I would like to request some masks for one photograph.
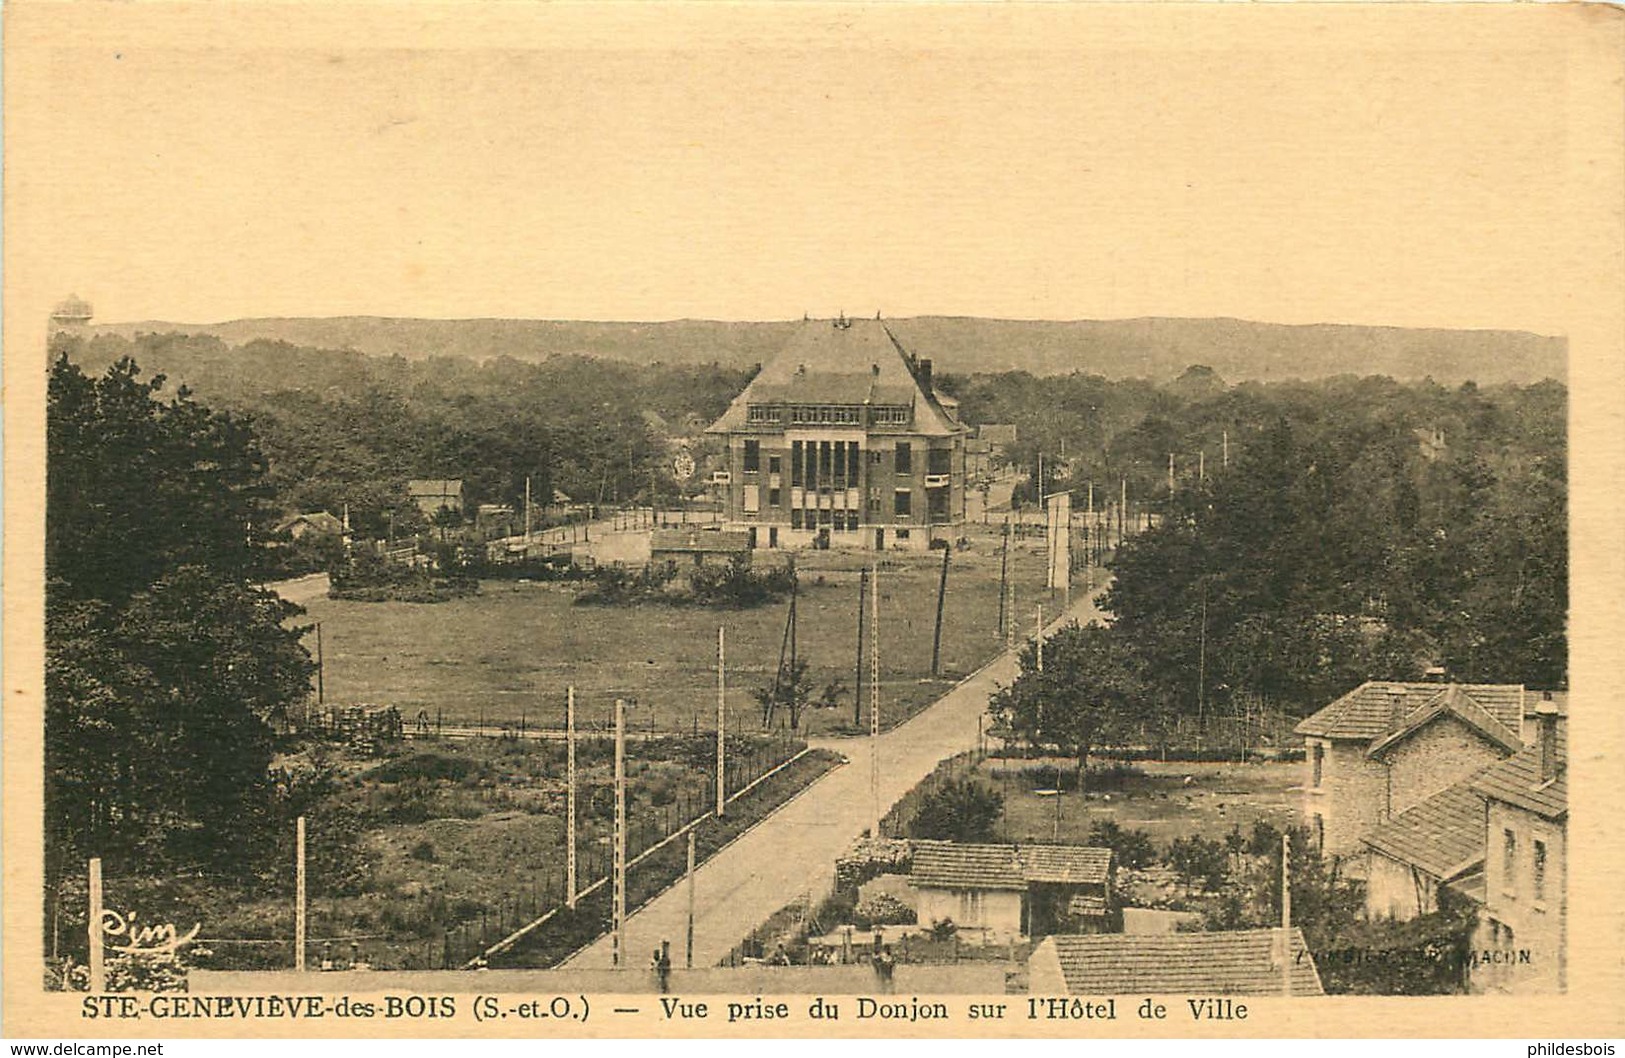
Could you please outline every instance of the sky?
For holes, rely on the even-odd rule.
[[[1413,12],[1194,10],[804,6],[776,19],[748,7],[423,9],[417,21],[289,8],[230,19],[189,10],[96,5],[95,12],[14,10],[8,28],[8,264],[41,297],[85,296],[101,320],[211,321],[250,316],[372,315],[613,319],[782,319],[844,311],[1059,319],[1222,315],[1264,320],[1506,328],[1561,334],[1570,251],[1564,214],[1568,88],[1564,49],[1541,18],[1493,11],[1470,23]]]

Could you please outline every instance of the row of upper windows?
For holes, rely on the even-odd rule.
[[[1506,827],[1503,831],[1500,887],[1503,894],[1515,898],[1519,892],[1519,835],[1512,829]],[[1530,866],[1530,894],[1534,903],[1539,904],[1546,900],[1548,880],[1548,847],[1544,841],[1535,838],[1531,843]]]
[[[863,425],[865,405],[780,405],[752,404],[747,407],[747,423],[760,425],[781,424],[788,422],[793,425]],[[871,423],[887,425],[905,425],[910,422],[911,410],[908,406],[869,406]]]
[[[815,476],[821,471],[826,478],[832,473],[830,453],[834,453],[834,474],[856,479],[859,450],[855,442],[820,442],[794,442],[792,446],[792,469],[798,485],[802,469],[807,469],[809,476]],[[927,474],[946,475],[952,472],[953,450],[946,448],[927,449]],[[747,438],[743,443],[743,473],[760,472],[761,456],[760,441]],[[912,447],[908,442],[897,442],[894,451],[894,471],[899,474],[913,474]],[[780,473],[780,456],[769,456],[769,473]],[[882,458],[882,451],[870,449],[869,453],[871,465],[880,465]]]

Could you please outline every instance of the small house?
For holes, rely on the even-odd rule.
[[[277,524],[274,531],[279,535],[286,534],[290,539],[297,541],[313,536],[342,536],[346,533],[344,523],[337,517],[326,511],[318,511],[297,514]]]
[[[1268,995],[1317,996],[1325,994],[1318,971],[1299,927],[1288,930],[1265,929],[1149,935],[1137,934],[1056,935],[1046,938],[1034,951],[1028,962],[1030,992],[1044,995],[1144,995],[1175,994],[1195,997]]]
[[[463,481],[459,479],[415,479],[407,482],[408,495],[416,507],[428,518],[432,518],[444,509],[460,515],[464,510]]]
[[[750,533],[742,531],[713,530],[683,527],[679,528],[656,528],[651,531],[650,560],[655,564],[669,563],[679,566],[703,566],[713,564],[727,564],[736,559],[750,561],[751,551]]]
[[[1304,812],[1323,853],[1343,857],[1361,855],[1363,838],[1378,826],[1488,766],[1521,750],[1525,691],[1523,685],[1483,685],[1368,681],[1305,719],[1295,729],[1305,740]]]
[[[917,893],[916,913],[921,924],[952,920],[962,934],[973,930],[990,944],[1059,932],[1096,932],[1121,930],[1121,915],[1114,892],[1115,860],[1110,849],[1079,846],[1047,845],[1020,846],[921,841],[915,843],[910,883]]]
[[[1446,886],[1468,895],[1481,889],[1485,849],[1484,802],[1472,789],[1475,775],[1409,808],[1363,838],[1369,853],[1366,884],[1366,913],[1372,918],[1389,918],[1402,921],[1439,910],[1440,889]]]

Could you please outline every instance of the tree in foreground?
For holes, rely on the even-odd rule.
[[[124,360],[94,381],[60,358],[51,372],[48,407],[46,644],[45,801],[48,869],[54,876],[77,871],[84,856],[107,857],[113,869],[134,858],[246,870],[263,828],[273,822],[274,793],[268,779],[274,721],[307,694],[313,666],[289,620],[302,611],[248,582],[252,544],[247,535],[262,469],[248,430],[192,401],[183,390],[165,403],[157,399],[163,379],[140,380],[137,366]]]
[[[1022,649],[1018,679],[994,695],[989,706],[1017,736],[1035,746],[1050,747],[1076,758],[1080,785],[1092,748],[1130,735],[1149,719],[1149,696],[1133,660],[1118,637],[1101,625],[1080,626],[1074,622],[1044,640],[1042,671],[1033,642]]]

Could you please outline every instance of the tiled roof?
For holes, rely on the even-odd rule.
[[[1535,744],[1480,773],[1471,783],[1474,793],[1520,807],[1549,819],[1564,818],[1567,813],[1567,750],[1566,721],[1558,719],[1555,758],[1554,777],[1545,783],[1540,780],[1540,760],[1541,750],[1537,734]]]
[[[1027,882],[1015,847],[1007,845],[982,845],[927,841],[920,841],[914,847],[910,882],[914,887],[963,890],[980,889],[1026,890]]]
[[[718,420],[706,429],[709,434],[725,433],[746,428],[748,407],[752,403],[803,402],[807,403],[908,405],[914,408],[913,423],[908,432],[919,435],[949,437],[963,431],[920,386],[906,359],[907,354],[885,323],[877,319],[840,320],[808,320],[796,329],[784,347],[772,358]]]
[[[1509,754],[1518,752],[1523,744],[1516,728],[1510,728],[1491,714],[1458,685],[1451,685],[1407,716],[1393,729],[1373,742],[1368,751],[1369,755],[1376,756],[1441,716],[1449,713],[1488,740],[1498,745]]]
[[[1450,684],[1384,681],[1368,681],[1301,721],[1295,729],[1298,734],[1332,739],[1371,740],[1379,739],[1403,724],[1405,720],[1450,688],[1458,690],[1490,716],[1515,734],[1520,730],[1525,694],[1523,685]]]
[[[1476,775],[1426,799],[1378,827],[1363,839],[1366,844],[1390,858],[1415,866],[1437,879],[1448,881],[1483,861],[1485,853],[1484,802],[1472,789]]]
[[[1074,885],[1108,883],[1113,853],[1107,848],[1059,845],[1030,845],[1019,847],[1017,854],[1028,882]]]
[[[711,530],[683,528],[656,528],[651,533],[651,551],[710,552],[743,552],[750,550],[748,533],[741,531]]]
[[[1047,938],[1033,954],[1031,966],[1049,958],[1057,961],[1069,993],[1106,995],[1119,994],[1260,995],[1281,994],[1283,984],[1278,930],[1251,930],[1195,933],[1058,935]],[[1320,995],[1324,992],[1317,971],[1299,928],[1290,930],[1291,987],[1293,995]]]
[[[277,532],[285,531],[302,522],[309,525],[318,532],[336,534],[343,532],[343,521],[326,511],[297,514],[284,520],[275,527]]]

